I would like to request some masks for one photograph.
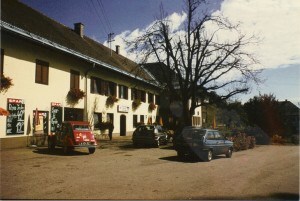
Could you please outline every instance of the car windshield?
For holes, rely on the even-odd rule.
[[[145,126],[144,129],[148,131],[154,130],[154,126]]]
[[[73,128],[75,130],[89,130],[89,126],[87,125],[74,125]]]
[[[182,132],[182,136],[186,139],[202,139],[206,132],[205,130],[197,129],[184,129]]]

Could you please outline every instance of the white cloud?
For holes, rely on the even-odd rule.
[[[120,47],[120,54],[130,59],[139,63],[141,58],[140,55],[136,55],[135,53],[130,53],[127,48],[126,41],[129,41],[141,36],[146,33],[146,31],[152,27],[156,21],[153,21],[153,22],[146,26],[145,28],[132,30],[133,31],[128,30],[124,31],[113,38],[114,42],[113,43],[112,49],[114,49],[114,45],[119,45]],[[168,20],[172,32],[180,32],[180,28],[183,23],[186,19],[187,17],[186,13],[182,12],[183,13],[174,13],[166,17],[166,20]],[[147,60],[150,62],[155,61],[154,58]],[[109,46],[106,40],[104,43],[105,46]]]
[[[254,53],[260,61],[263,68],[275,68],[279,66],[285,66],[293,64],[300,64],[300,27],[298,21],[300,18],[300,0],[224,0],[219,10],[213,14],[216,15],[221,13],[233,23],[240,23],[240,28],[242,32],[251,35],[256,34],[261,40],[260,44],[247,47],[248,52]],[[127,30],[118,35],[115,36],[113,45],[120,45],[120,53],[129,58],[138,62],[136,55],[127,51],[125,40],[132,39],[141,35],[156,22],[154,21],[143,29]],[[179,33],[183,23],[187,18],[187,14],[183,12],[181,13],[173,13],[166,18],[170,23],[172,31]]]
[[[300,0],[247,0],[225,0],[221,6],[220,12],[232,22],[241,22],[241,30],[245,33],[258,35],[262,40],[258,47],[253,46],[251,50],[257,55],[264,68],[272,68],[280,66],[300,63],[300,28],[298,20],[300,19]]]

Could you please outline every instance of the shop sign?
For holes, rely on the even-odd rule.
[[[127,106],[118,105],[118,112],[128,113],[129,111],[129,107]]]
[[[13,135],[24,134],[24,129],[25,109],[25,101],[22,99],[16,99],[8,98],[7,103],[7,109],[11,115],[7,116],[6,127],[6,134],[9,135]]]

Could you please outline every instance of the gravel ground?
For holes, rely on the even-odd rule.
[[[254,149],[240,152],[235,152],[230,160],[221,155],[210,162],[184,161],[179,160],[171,145],[158,148],[132,148],[130,137],[115,139],[111,142],[103,140],[94,154],[89,155],[87,149],[79,149],[67,155],[62,154],[62,150],[58,147],[53,154],[49,154],[47,149],[42,147],[34,149],[30,148],[6,150],[1,150],[1,199],[294,199],[299,200],[299,146],[259,146]]]

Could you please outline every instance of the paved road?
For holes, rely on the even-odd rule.
[[[27,148],[1,151],[1,199],[265,199],[269,198],[278,199],[299,199],[299,146],[261,146],[254,149],[235,153],[231,159],[221,156],[210,162],[182,161],[178,159],[174,150],[167,146],[160,148],[145,148],[133,149],[129,139],[110,142],[103,142],[93,155],[88,155],[87,149],[76,151],[69,155],[63,155],[62,150],[57,149],[53,154],[49,154],[46,148],[31,149]]]

